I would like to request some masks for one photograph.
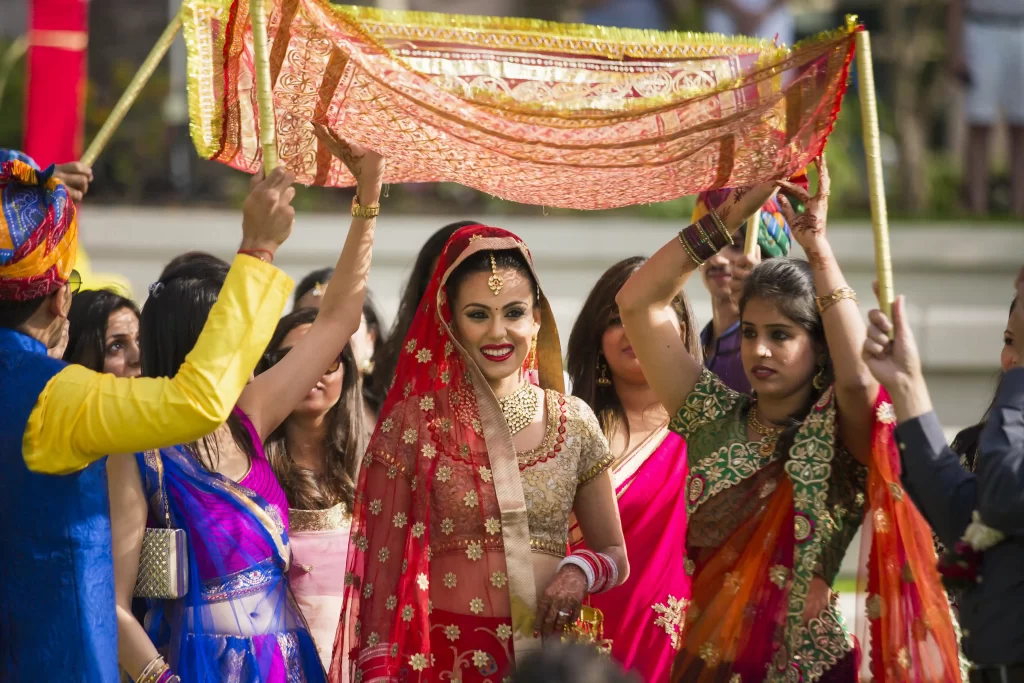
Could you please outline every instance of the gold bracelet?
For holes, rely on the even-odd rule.
[[[157,655],[154,659],[149,662],[136,680],[136,683],[155,683],[163,673],[168,668],[162,655]]]
[[[353,197],[351,212],[352,217],[357,218],[364,218],[369,219],[376,218],[380,212],[380,204],[378,203],[366,206],[360,204],[358,200],[358,191],[357,195]]]
[[[824,296],[816,297],[816,302],[818,310],[822,314],[841,300],[848,299],[856,302],[858,301],[856,293],[853,289],[847,286],[843,286],[835,289],[829,294]]]

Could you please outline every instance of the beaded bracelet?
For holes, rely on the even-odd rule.
[[[265,249],[239,249],[237,253],[250,256],[271,264],[273,263],[274,258],[274,254],[272,251]]]

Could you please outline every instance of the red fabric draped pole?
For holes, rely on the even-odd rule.
[[[88,0],[31,0],[29,14],[29,46],[27,62],[24,151],[41,166],[76,160],[82,152],[87,69],[88,15]]]

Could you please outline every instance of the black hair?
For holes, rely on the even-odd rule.
[[[231,267],[226,261],[204,251],[193,250],[186,252],[175,257],[165,266],[158,279],[162,280],[171,272],[177,269],[179,266],[190,263],[204,263],[214,265],[222,265],[226,267]]]
[[[512,683],[640,683],[640,678],[635,674],[626,672],[611,657],[601,654],[594,646],[578,643],[554,643],[545,645],[539,652],[532,654],[521,663],[511,675]]]
[[[229,267],[224,261],[199,258],[189,260],[166,272],[164,276],[151,287],[149,297],[143,307],[140,318],[140,346],[142,357],[142,375],[148,377],[174,377],[195,345],[226,279]],[[208,470],[213,471],[217,469],[216,444],[211,434],[202,440],[203,448],[196,442],[185,446],[191,455]],[[248,432],[236,416],[232,414],[227,422],[236,443],[250,458],[255,456]]]
[[[588,404],[595,413],[605,435],[610,437],[615,430],[622,429],[628,440],[630,432],[626,413],[613,386],[603,387],[597,384],[600,365],[606,362],[602,354],[602,337],[618,314],[615,297],[624,284],[648,259],[639,255],[623,260],[613,265],[598,279],[584,303],[570,333],[566,357],[566,370],[570,378],[573,394]],[[698,362],[703,362],[696,318],[685,292],[681,291],[672,301],[672,308],[684,330],[684,346]]]
[[[997,388],[981,419],[978,423],[959,432],[954,438],[951,445],[951,449],[960,456],[965,467],[970,471],[975,471],[977,460],[980,437],[982,431],[990,416],[998,394],[998,382]],[[1014,297],[1009,310],[1011,316],[1018,303],[1018,298]],[[1000,383],[1002,376],[1000,372]]]
[[[371,408],[375,414],[379,413],[386,395],[387,387],[380,379],[380,375],[377,371],[377,361],[384,353],[387,341],[387,334],[382,325],[380,315],[369,292],[365,296],[363,307],[363,315],[366,320],[367,328],[375,333],[373,349],[373,369],[363,377],[363,396],[365,401]]]
[[[772,301],[782,314],[807,331],[816,347],[820,348],[824,355],[824,384],[821,390],[813,387],[807,403],[798,413],[791,415],[786,429],[779,437],[776,447],[787,453],[799,426],[826,388],[834,382],[834,376],[822,319],[817,309],[813,273],[810,264],[806,261],[791,257],[785,257],[763,261],[754,268],[744,283],[739,305],[740,318],[750,300],[757,298]]]
[[[17,329],[26,323],[52,294],[47,296],[34,298],[24,301],[4,300],[0,300],[0,328],[13,329]]]
[[[457,297],[459,289],[469,275],[479,273],[492,273],[492,267],[503,270],[510,269],[515,271],[530,281],[534,305],[539,301],[539,285],[529,264],[520,249],[504,249],[495,251],[483,250],[474,253],[461,262],[449,275],[446,285],[447,294],[450,301],[454,301]],[[492,256],[494,260],[492,265]]]
[[[431,235],[424,244],[416,258],[411,273],[402,290],[398,310],[393,324],[387,336],[387,341],[380,355],[375,357],[375,380],[382,387],[389,387],[393,380],[397,365],[405,339],[434,271],[434,267],[450,237],[461,228],[478,224],[474,221],[459,221],[444,226]]]
[[[118,310],[129,309],[138,318],[140,314],[139,309],[133,301],[112,290],[102,289],[81,292],[73,296],[68,316],[69,326],[69,340],[62,359],[69,363],[79,364],[98,372],[102,372],[106,353],[106,333],[109,316]]]
[[[302,278],[296,287],[293,296],[293,304],[297,307],[300,299],[315,288],[318,285],[326,285],[334,274],[334,268],[327,267],[312,271]]]
[[[364,421],[360,374],[350,346],[346,345],[340,356],[343,373],[341,394],[339,400],[330,410],[325,448],[327,454],[324,472],[315,472],[298,466],[287,453],[286,430],[287,419],[268,438],[265,445],[267,455],[273,469],[287,496],[290,506],[299,509],[327,509],[343,501],[348,512],[352,513],[358,467],[364,451],[367,437]],[[279,350],[284,339],[295,327],[313,323],[317,315],[317,309],[303,308],[289,314],[281,319],[269,344],[264,358],[257,367],[257,374],[270,369],[270,355]]]

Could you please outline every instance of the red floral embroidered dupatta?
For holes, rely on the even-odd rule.
[[[505,230],[477,225],[463,228],[450,237],[412,325],[361,470],[349,554],[344,605],[330,672],[332,681],[436,681],[430,635],[435,626],[431,611],[511,618],[513,651],[517,659],[540,647],[532,632],[536,598],[527,514],[513,439],[495,398],[479,370],[454,337],[445,286],[452,271],[469,256],[480,251],[518,250],[533,264],[524,242]],[[542,321],[535,352],[526,359],[524,372],[537,368],[541,387],[562,390],[560,345],[550,308],[541,294]],[[440,508],[457,511],[439,518],[431,513]]]

